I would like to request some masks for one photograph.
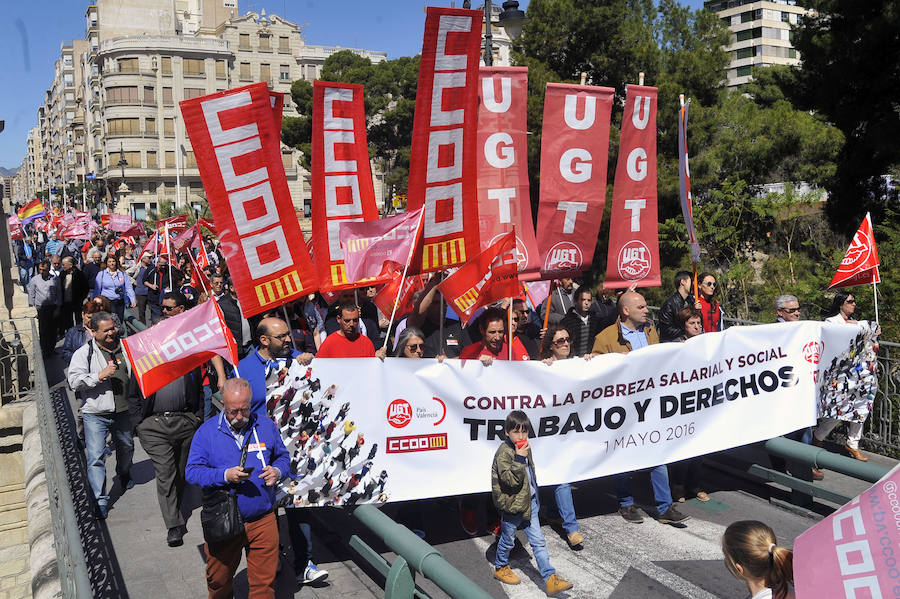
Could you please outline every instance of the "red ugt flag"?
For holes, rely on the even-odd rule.
[[[517,273],[518,259],[515,231],[513,230],[500,237],[498,241],[479,254],[438,285],[438,289],[444,296],[453,309],[459,315],[463,325],[467,326],[474,312],[480,307],[503,298],[520,296],[521,288]]]
[[[846,287],[880,282],[879,261],[870,214],[868,213],[855,235],[836,272],[828,289],[839,287]]]
[[[215,300],[210,300],[179,315],[166,319],[142,332],[123,339],[123,345],[144,396],[148,396],[177,378],[189,372],[215,355],[219,355],[234,365],[238,359],[236,343],[232,334],[225,324],[223,315]]]

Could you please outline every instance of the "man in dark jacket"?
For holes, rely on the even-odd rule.
[[[225,288],[224,283],[224,276],[215,273],[210,279],[211,290],[215,299],[223,313],[224,318],[226,325],[232,333],[235,339],[239,351],[243,349],[246,341],[243,336],[240,308]]]
[[[568,330],[572,338],[570,357],[581,356],[590,353],[595,337],[604,327],[600,316],[590,311],[593,301],[593,296],[589,288],[585,285],[574,292],[574,304],[566,315],[559,323]]]
[[[19,271],[19,282],[27,292],[28,283],[33,275],[36,261],[35,248],[30,237],[26,236],[23,240],[16,242],[16,261]]]
[[[678,318],[679,312],[686,307],[690,307],[689,300],[691,296],[691,273],[687,271],[680,271],[675,275],[674,282],[676,292],[662,304],[659,314],[659,330],[661,342],[668,342],[677,341],[684,333]]]
[[[77,320],[83,304],[88,294],[87,280],[83,273],[76,267],[73,257],[66,257],[62,259],[62,270],[59,277],[61,294],[61,305],[59,323],[59,330],[63,335],[70,327],[79,325]]]

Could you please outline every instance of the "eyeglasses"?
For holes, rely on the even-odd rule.
[[[406,345],[406,347],[409,351],[414,351],[423,350],[424,352],[424,343],[420,343],[414,344],[410,343]]]
[[[717,287],[717,283],[715,282],[703,282],[702,285],[709,287],[713,287],[713,288]]]
[[[855,304],[856,302],[856,300],[854,299],[849,299],[845,300],[845,303],[850,304]]]
[[[553,345],[560,346],[571,343],[570,342],[570,337],[567,337],[563,338],[557,339],[553,341]]]
[[[234,416],[238,414],[246,415],[250,415],[250,408],[238,408],[234,409],[229,409],[225,410],[226,414],[230,416]]]
[[[290,332],[286,332],[280,335],[265,335],[268,337],[273,339],[277,339],[281,340],[289,338],[291,334]]]
[[[175,309],[178,307],[177,305],[173,306],[162,305],[160,309],[167,312]]]
[[[801,311],[801,307],[797,307],[793,308],[781,308],[781,310],[785,311],[785,312],[793,314]]]

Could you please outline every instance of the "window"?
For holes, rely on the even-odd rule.
[[[147,212],[145,203],[131,203],[132,217],[134,221],[143,221],[147,220]]]
[[[239,76],[241,81],[251,81],[250,68],[250,63],[240,63]]]
[[[114,155],[117,157],[116,162],[119,162],[124,156],[124,159],[127,163],[126,167],[133,168],[141,168],[141,153],[138,151],[127,151]]]
[[[175,196],[175,182],[164,182],[164,194],[167,196]]]
[[[162,90],[163,105],[170,106],[173,104],[173,100],[172,89],[171,87],[163,87]]]
[[[69,73],[68,73],[64,75],[64,82],[66,87],[70,87],[74,85],[74,78],[73,74]]]
[[[280,81],[290,81],[290,65],[280,65]]]
[[[260,64],[260,80],[266,82],[270,81],[271,77],[271,70],[269,64]]]
[[[789,48],[787,54],[789,59],[790,58],[797,58],[797,51],[793,48]]]
[[[70,55],[64,55],[63,58],[63,65],[67,67],[69,67],[73,66],[73,57]]]
[[[174,136],[174,118],[164,118],[164,135],[168,137]]]
[[[249,34],[239,34],[239,49],[250,50],[250,38]]]
[[[165,168],[175,168],[175,151],[165,151]]]
[[[289,37],[281,36],[279,39],[279,52],[290,52],[290,48]]]
[[[132,192],[133,193],[138,194],[142,194],[143,192],[144,187],[143,186],[143,182],[131,182],[129,186]]]
[[[163,75],[172,75],[172,57],[161,57],[161,70]]]
[[[190,193],[196,195],[202,195],[204,189],[202,183],[198,181],[199,182],[190,182],[189,187]]]
[[[752,71],[752,66],[744,66],[736,69],[736,77],[750,76]]]
[[[736,41],[740,42],[756,38],[762,37],[762,28],[758,27],[737,32],[736,37]]]
[[[185,58],[183,61],[183,71],[185,76],[205,76],[205,65],[203,59],[189,59]]]
[[[147,168],[158,168],[157,155],[157,151],[147,151]]]
[[[198,97],[205,95],[205,90],[202,88],[184,88],[184,99],[190,99]]]
[[[129,72],[131,73],[138,72],[138,60],[135,56],[135,58],[126,58],[118,59],[118,71],[124,73]]]
[[[156,118],[145,118],[145,133],[154,135],[157,133],[156,122]]]
[[[215,64],[216,66],[215,76],[218,78],[226,78],[226,62],[223,60],[217,60]]]
[[[271,50],[271,36],[267,35],[262,35],[262,33],[259,37],[259,49],[265,51]]]
[[[197,167],[195,156],[193,151],[187,151],[183,161],[185,167],[190,168],[196,168]]]
[[[743,59],[750,58],[756,56],[756,47],[751,47],[749,48],[745,48],[737,50],[735,58],[738,59]]]
[[[296,169],[296,166],[293,160],[292,153],[288,152],[283,152],[282,157],[283,167],[286,171]]]
[[[143,89],[143,103],[147,105],[156,105],[155,88],[151,86],[145,86]]]
[[[135,118],[125,118],[121,119],[108,119],[108,131],[109,135],[138,135],[140,131],[139,119]]]

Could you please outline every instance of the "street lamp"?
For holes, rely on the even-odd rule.
[[[492,0],[485,0],[483,8],[485,16],[485,41],[484,60],[485,66],[493,66],[492,44],[493,46],[492,24],[496,24],[503,28],[512,40],[518,39],[521,35],[523,27],[527,20],[523,11],[519,9],[519,3],[515,0],[507,0],[502,4],[503,9],[496,22],[492,22]],[[471,0],[464,0],[462,8],[471,9]]]

